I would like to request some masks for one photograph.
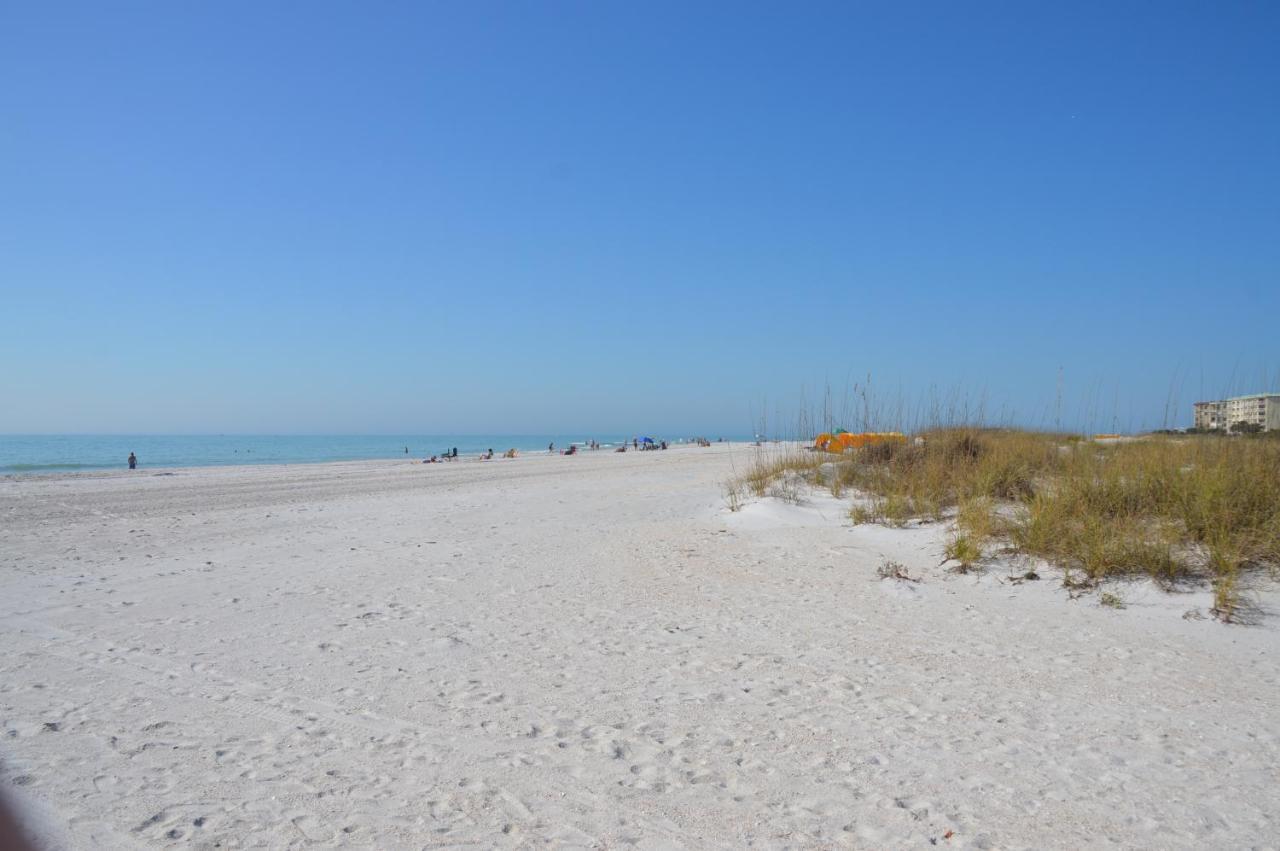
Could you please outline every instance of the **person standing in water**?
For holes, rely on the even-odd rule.
[[[131,451],[128,458],[128,463],[129,469],[133,470],[136,469],[137,463],[137,459],[135,454]]]

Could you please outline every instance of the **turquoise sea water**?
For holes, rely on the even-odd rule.
[[[558,449],[593,439],[607,445],[631,440],[632,436],[580,434],[574,435],[315,435],[295,436],[265,435],[0,435],[0,474],[32,474],[56,472],[126,469],[129,452],[137,454],[140,469],[175,467],[318,462],[367,459],[424,458],[457,447],[460,455],[476,455],[491,448],[498,454],[512,447],[525,452],[546,450],[552,441]],[[674,442],[679,438],[654,433],[653,439]]]

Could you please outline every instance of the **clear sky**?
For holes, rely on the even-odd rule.
[[[864,379],[912,404],[933,391],[981,396],[1005,417],[1043,424],[1063,385],[1063,421],[1134,428],[1161,424],[1171,396],[1185,424],[1194,398],[1280,385],[1280,3],[302,3],[6,3],[0,12],[0,432],[327,432],[750,431],[753,417]]]

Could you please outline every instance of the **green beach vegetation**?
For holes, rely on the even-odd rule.
[[[1244,580],[1253,571],[1280,575],[1280,441],[1269,436],[1147,435],[1136,438],[1087,439],[1077,435],[1006,428],[940,427],[921,430],[904,442],[874,444],[838,455],[794,447],[761,455],[739,480],[726,486],[737,493],[798,498],[793,482],[802,481],[827,489],[838,498],[854,494],[851,521],[899,526],[912,522],[948,522],[954,525],[944,555],[962,571],[972,570],[993,554],[1036,556],[1060,568],[1067,588],[1088,588],[1110,578],[1147,576],[1169,589],[1184,583],[1208,581],[1214,590],[1214,615],[1227,622],[1241,620]]]

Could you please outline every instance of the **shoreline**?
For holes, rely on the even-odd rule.
[[[287,461],[266,461],[258,463],[213,463],[207,464],[151,467],[144,464],[134,471],[123,464],[118,468],[83,470],[61,470],[0,473],[0,481],[59,480],[117,478],[156,476],[187,475],[208,470],[228,470],[243,471],[350,465],[397,466],[423,465],[423,458],[410,454],[401,457],[379,458],[363,458]],[[646,455],[668,453],[674,450],[711,449],[718,447],[756,448],[752,441],[726,441],[703,447],[688,443],[671,443],[666,450],[637,451],[629,448],[626,453],[616,453],[613,448],[595,450],[581,449],[571,457],[578,458],[612,455]],[[559,450],[553,455],[544,450],[518,450],[519,454],[515,459],[504,458],[495,447],[495,456],[482,463],[521,461],[536,458],[549,458],[564,457]],[[460,453],[457,460],[436,462],[439,466],[452,467],[464,462],[482,461],[477,455],[472,453]]]

